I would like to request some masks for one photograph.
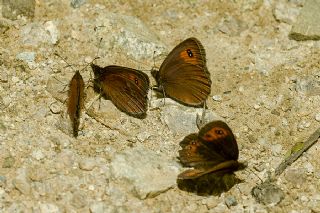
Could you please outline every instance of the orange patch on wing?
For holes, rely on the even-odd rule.
[[[226,136],[224,131],[222,130],[219,131],[223,131],[224,134],[220,135],[219,135],[215,132],[220,129],[214,128],[211,129],[202,137],[203,140],[208,141],[213,141],[218,139],[223,138]]]
[[[195,65],[199,64],[199,60],[196,56],[196,51],[194,51],[191,49],[187,49],[183,51],[180,54],[180,58],[181,58],[187,63],[193,64]],[[193,53],[192,57],[189,56],[188,51],[191,51],[192,55]]]

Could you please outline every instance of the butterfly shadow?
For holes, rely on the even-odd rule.
[[[200,196],[209,196],[211,195],[218,196],[225,192],[229,191],[236,184],[244,182],[244,181],[240,179],[235,175],[233,171],[227,171],[223,170],[216,172],[207,174],[194,179],[177,179],[177,185],[179,189],[188,192],[194,193]]]

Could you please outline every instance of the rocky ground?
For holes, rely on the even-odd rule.
[[[281,174],[274,183],[278,190],[270,190],[265,194],[266,200],[259,202],[251,194],[252,188],[266,180],[296,143],[305,141],[320,125],[320,43],[319,20],[313,10],[320,8],[319,0],[279,0],[200,1],[196,0],[138,1],[69,0],[31,1],[4,1],[1,6],[0,33],[0,212],[232,212],[320,212],[320,160],[318,156],[320,145],[317,143]],[[164,106],[154,93],[150,93],[151,106],[145,119],[139,120],[118,111],[109,100],[93,101],[95,96],[90,86],[86,88],[86,104],[93,102],[93,106],[82,114],[81,130],[76,140],[70,132],[70,123],[66,115],[67,85],[76,70],[80,70],[88,86],[91,82],[91,69],[85,66],[98,55],[97,65],[104,66],[115,64],[142,70],[150,76],[152,86],[156,83],[149,72],[153,66],[159,67],[170,50],[187,37],[196,37],[203,43],[207,54],[207,67],[211,74],[212,90],[208,100],[208,120],[219,117],[228,123],[236,136],[239,146],[241,162],[246,162],[247,168],[236,172],[236,176],[243,181],[220,195],[201,195],[179,189],[177,185],[177,176],[183,169],[178,160],[179,142],[188,134],[198,131],[195,122],[196,114],[201,114],[201,109],[182,106],[168,99]],[[70,67],[54,53],[66,59]]]

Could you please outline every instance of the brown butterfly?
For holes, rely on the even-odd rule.
[[[228,172],[237,170],[241,164],[236,160],[238,160],[239,152],[236,140],[231,130],[225,122],[221,121],[214,121],[207,124],[202,128],[200,130],[198,134],[194,133],[187,136],[180,143],[182,150],[179,151],[179,156],[181,163],[185,166],[193,167],[195,169],[190,169],[185,171],[178,175],[178,179],[194,179],[209,173],[225,171]]]
[[[134,117],[141,118],[145,118],[147,109],[147,95],[149,88],[149,79],[147,75],[141,71],[125,67],[118,66],[114,66],[100,67],[94,64],[91,64],[94,74],[94,85],[95,91],[100,93],[106,98],[112,101],[118,109]]]
[[[74,138],[78,136],[78,130],[80,122],[81,111],[84,105],[84,82],[82,77],[79,71],[76,71],[69,84],[68,100],[67,107],[67,111],[70,118],[72,125]]]
[[[152,69],[152,74],[156,80],[157,84],[157,90],[164,93],[163,95],[171,98],[183,104],[191,106],[202,106],[210,93],[211,89],[211,85],[210,74],[207,69],[206,64],[206,56],[204,48],[198,39],[194,38],[188,38],[173,49],[166,58],[158,71]]]

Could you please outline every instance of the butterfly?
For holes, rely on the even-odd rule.
[[[73,136],[76,137],[78,136],[78,132],[80,121],[81,111],[84,106],[84,81],[79,71],[76,71],[76,72],[70,81],[69,85],[68,98],[67,107],[67,111],[71,121],[73,130]]]
[[[239,153],[238,146],[235,138],[231,130],[227,124],[222,121],[212,121],[201,128],[198,134],[194,133],[187,136],[179,143],[182,148],[179,152],[179,157],[181,162],[184,166],[193,167],[193,169],[186,170],[178,175],[178,179],[182,180],[189,179],[194,179],[210,173],[225,171],[228,172],[237,170],[240,165],[238,161]]]
[[[163,93],[163,95],[171,98],[183,104],[197,107],[202,106],[210,93],[211,89],[211,85],[210,74],[207,69],[206,64],[206,56],[204,48],[198,39],[194,38],[188,38],[176,46],[168,55],[160,67],[159,71],[153,69],[151,72],[157,83],[156,90]]]
[[[148,104],[147,101],[147,95],[149,88],[149,79],[147,75],[141,71],[125,67],[117,66],[114,65],[105,67],[101,67],[96,65],[92,63],[91,66],[94,73],[94,87],[95,91],[100,93],[107,99],[111,100],[118,109],[134,117],[141,118],[145,118]]]

